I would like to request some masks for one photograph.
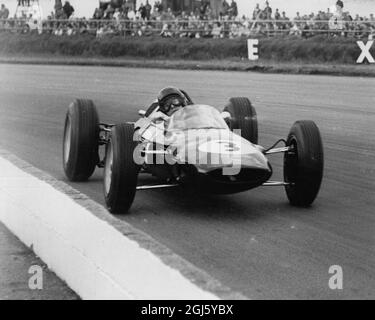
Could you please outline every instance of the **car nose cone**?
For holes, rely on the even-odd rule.
[[[212,129],[208,130],[199,130],[195,134],[191,134],[185,138],[184,143],[179,143],[178,155],[183,162],[196,166],[199,172],[207,172],[221,168],[229,168],[227,167],[237,168],[260,169],[269,170],[268,160],[261,151],[259,147],[253,144],[228,130],[221,130]]]

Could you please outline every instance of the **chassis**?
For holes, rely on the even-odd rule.
[[[144,190],[192,185],[200,191],[220,194],[242,192],[260,186],[284,186],[291,205],[307,207],[311,205],[319,191],[323,174],[323,146],[319,129],[313,121],[301,120],[294,123],[286,139],[280,139],[271,147],[266,149],[258,144],[258,127],[256,111],[247,98],[231,98],[220,115],[225,124],[221,132],[229,134],[247,148],[248,152],[239,152],[242,161],[238,172],[221,176],[218,172],[228,165],[203,167],[181,160],[174,163],[137,162],[133,154],[138,147],[141,156],[150,158],[171,156],[176,158],[176,151],[171,152],[167,148],[145,138],[147,130],[156,125],[145,116],[146,112],[139,110],[140,119],[135,123],[127,122],[114,125],[101,123],[94,103],[90,100],[77,99],[69,106],[65,121],[63,147],[63,165],[66,176],[71,181],[86,181],[93,173],[96,167],[104,168],[103,188],[107,207],[111,213],[127,213],[131,206],[137,190]],[[272,174],[272,168],[266,156],[277,153],[284,153],[284,181],[275,181],[269,180]],[[138,174],[151,174],[159,178],[160,183],[149,185],[138,185]],[[193,105],[186,108],[193,113],[195,108],[208,111],[208,106]],[[235,159],[229,148],[223,157],[230,160]],[[98,151],[104,147],[104,155]],[[237,130],[241,130],[239,134],[233,133]],[[212,107],[211,112],[217,117]],[[207,135],[215,134],[214,130]],[[281,142],[283,146],[277,147]]]

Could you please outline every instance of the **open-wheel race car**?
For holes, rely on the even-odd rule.
[[[65,121],[63,147],[63,165],[66,176],[71,181],[86,181],[93,173],[96,167],[104,168],[104,196],[108,210],[113,213],[127,213],[132,204],[137,190],[141,190],[185,186],[200,190],[199,195],[206,193],[227,194],[242,192],[260,186],[284,186],[291,205],[308,207],[315,199],[319,191],[323,174],[323,147],[319,129],[313,121],[303,120],[294,123],[286,139],[279,139],[270,149],[258,145],[258,126],[256,112],[248,98],[231,98],[221,112],[209,105],[195,104],[184,90],[162,90],[156,102],[147,111],[139,110],[140,119],[134,123],[125,122],[114,125],[101,123],[94,103],[90,100],[76,100],[69,106]],[[284,181],[271,181],[272,168],[267,156],[276,153],[284,153]],[[157,177],[155,185],[138,185],[138,174],[151,174]],[[101,147],[105,147],[105,152],[98,152]],[[282,148],[276,146],[283,142]]]

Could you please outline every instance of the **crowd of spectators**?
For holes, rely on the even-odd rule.
[[[375,37],[375,20],[373,12],[368,17],[352,16],[345,10],[343,0],[336,1],[335,13],[329,9],[315,13],[305,14],[296,13],[295,17],[291,18],[286,15],[285,11],[280,12],[277,7],[274,11],[268,0],[263,7],[258,3],[249,17],[239,16],[236,0],[223,0],[220,12],[216,15],[210,6],[209,0],[201,0],[201,4],[190,11],[173,12],[170,8],[165,8],[159,0],[155,1],[152,7],[148,0],[135,7],[133,0],[114,0],[110,3],[102,2],[89,19],[75,17],[73,7],[67,0],[63,5],[61,0],[57,0],[53,11],[43,22],[43,32],[57,35],[92,34],[99,38],[112,35],[133,36],[144,36],[159,35],[163,37],[184,37],[199,38],[203,37],[222,38],[227,37],[232,38],[244,36],[257,35],[275,36],[288,34],[303,37],[308,37],[320,33],[331,34],[336,36]],[[0,19],[2,23],[2,29],[17,30],[21,32],[27,32],[37,28],[27,21],[22,23],[16,19],[9,19],[9,10],[1,4]]]
[[[338,0],[333,11],[329,8],[325,11],[320,11],[316,13],[304,14],[297,12],[294,18],[287,17],[285,12],[280,13],[278,7],[274,13],[267,0],[265,9],[261,10],[258,3],[252,14],[252,19],[258,21],[252,26],[256,29],[255,33],[260,33],[264,31],[275,34],[284,33],[306,37],[319,33],[326,33],[346,36],[351,35],[359,37],[366,36],[372,37],[375,36],[375,23],[374,14],[370,12],[369,17],[361,17],[357,15],[353,18],[349,11],[344,11],[344,4],[342,0]]]

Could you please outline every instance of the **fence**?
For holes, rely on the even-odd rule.
[[[85,19],[63,20],[55,20],[49,19],[45,20],[23,19],[4,19],[0,21],[0,32],[26,33],[33,32],[54,34],[57,36],[83,34],[91,34],[97,37],[102,37],[111,35],[128,36],[148,36],[159,35],[165,37],[185,37],[198,38],[202,37],[213,38],[231,38],[245,36],[265,36],[270,37],[286,35],[294,35],[303,37],[307,37],[320,34],[359,37],[357,38],[367,37],[371,38],[375,36],[375,21],[348,21],[333,19],[328,21],[314,20],[300,20],[296,21],[282,20],[242,20],[238,21],[224,20],[173,20],[169,21],[155,20],[146,21],[142,20],[89,20]]]

